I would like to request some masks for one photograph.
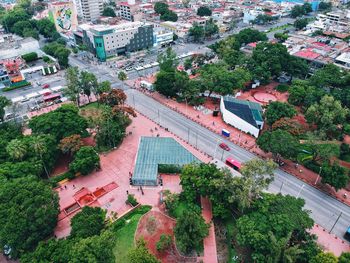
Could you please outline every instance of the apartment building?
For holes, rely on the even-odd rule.
[[[105,25],[100,25],[84,24],[79,26],[79,30],[75,34],[76,42],[85,44],[88,48],[90,52],[94,54],[100,61],[106,61],[107,58],[117,55],[136,51],[153,47],[153,25],[141,22],[127,22],[119,24],[107,26]]]
[[[75,0],[74,3],[76,5],[76,9],[79,17],[84,21],[91,21],[93,22],[98,20],[102,14],[103,10],[103,0]]]

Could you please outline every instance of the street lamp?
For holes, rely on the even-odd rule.
[[[316,185],[318,181],[322,170],[322,166],[320,166],[320,169],[314,184]]]

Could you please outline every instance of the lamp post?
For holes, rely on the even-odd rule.
[[[322,170],[322,166],[320,166],[320,169],[314,184],[316,185],[318,181]]]

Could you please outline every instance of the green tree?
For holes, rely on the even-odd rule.
[[[296,5],[292,8],[291,12],[291,16],[294,18],[302,16],[307,14],[311,12],[312,12],[312,8],[310,4],[308,3],[306,3],[302,5]]]
[[[27,146],[22,140],[18,139],[12,139],[8,144],[6,148],[6,150],[9,156],[14,160],[23,160],[28,151],[28,147]]]
[[[118,74],[118,78],[121,82],[122,80],[123,86],[126,79],[127,81],[127,75],[124,71],[120,71]]]
[[[156,2],[154,6],[154,10],[156,13],[161,15],[166,13],[168,10],[168,4],[167,4],[163,2]]]
[[[36,22],[36,27],[41,35],[42,35],[46,38],[48,38],[52,40],[57,40],[60,36],[57,31],[54,23],[48,18],[44,18],[39,20]]]
[[[198,22],[194,22],[192,26],[189,30],[189,35],[193,37],[194,42],[198,42],[202,40],[204,36],[204,30],[203,26],[199,25]]]
[[[241,191],[238,191],[239,195],[239,208],[244,209],[250,207],[251,203],[258,197],[259,197],[263,190],[266,190],[274,178],[274,171],[278,165],[271,160],[266,161],[259,159],[252,159],[252,160],[245,162],[240,170],[242,176],[239,180],[242,187],[240,187]]]
[[[315,86],[319,88],[340,88],[345,84],[343,80],[346,80],[346,73],[343,71],[337,66],[333,64],[327,64],[326,66],[321,69],[317,70],[314,75],[310,78],[310,83]]]
[[[338,130],[338,125],[344,125],[349,114],[349,110],[345,107],[342,106],[340,101],[335,100],[334,97],[328,95],[324,95],[321,100],[320,103],[316,103],[310,106],[307,110],[305,114],[307,121],[311,124],[316,124],[318,129],[321,133],[325,133],[328,137],[332,137]]]
[[[319,11],[327,11],[332,9],[332,3],[330,2],[320,2],[318,8]]]
[[[159,262],[156,257],[149,252],[146,246],[146,241],[145,243],[144,239],[140,239],[136,241],[136,247],[128,252],[127,259],[128,259],[128,263],[159,263]]]
[[[207,21],[206,22],[204,28],[204,33],[207,38],[219,33],[219,28],[212,18]]]
[[[115,244],[115,237],[111,232],[105,231],[99,236],[93,236],[83,239],[78,239],[78,241],[74,243],[71,249],[70,254],[70,263],[92,263],[90,262],[99,263],[115,263],[116,261],[113,251]]]
[[[31,23],[27,20],[25,21],[19,21],[14,24],[11,30],[12,30],[13,33],[18,35],[23,36],[23,33],[25,29],[31,29],[33,28]]]
[[[176,22],[178,19],[178,17],[176,13],[170,10],[169,10],[160,16],[160,20],[165,21],[169,21]]]
[[[342,167],[337,164],[330,165],[330,164],[326,162],[322,165],[321,176],[322,180],[321,181],[322,183],[331,185],[337,191],[343,188],[348,185],[349,179],[350,179],[347,171]]]
[[[252,43],[252,42],[267,41],[268,39],[265,33],[261,32],[258,30],[253,29],[249,28],[248,28],[241,30],[235,37],[235,38],[238,43],[238,47],[237,45],[236,49],[239,49],[242,45]]]
[[[301,18],[303,19],[298,19],[294,21],[294,24],[293,24],[295,28],[299,30],[304,29],[307,25],[309,21],[307,18]]]
[[[166,52],[163,53],[158,56],[157,60],[159,64],[160,71],[168,71],[166,72],[174,71],[178,65],[179,62],[178,61],[176,53],[170,48],[167,48]]]
[[[174,232],[176,239],[177,244],[180,250],[185,253],[190,253],[194,249],[198,249],[200,245],[203,240],[209,233],[209,225],[205,223],[203,217],[195,212],[191,211],[184,211],[182,215],[177,219],[176,225],[174,229]]]
[[[72,230],[70,236],[80,238],[85,238],[96,235],[100,235],[100,233],[104,227],[104,220],[107,212],[99,207],[93,207],[85,206],[81,211],[72,218],[71,223]]]
[[[87,121],[82,117],[78,113],[78,109],[72,104],[65,104],[55,110],[48,113],[37,116],[33,118],[29,121],[29,126],[32,130],[33,134],[51,134],[58,141],[73,134],[86,135]]]
[[[33,37],[35,39],[39,40],[39,34],[37,30],[29,28],[24,28],[22,34],[24,35],[22,36],[26,38],[29,37]]]
[[[239,245],[249,248],[252,253],[252,259],[256,262],[275,262],[270,260],[274,258],[281,258],[284,254],[289,246],[285,246],[289,243],[289,236],[310,229],[313,225],[313,220],[309,217],[309,212],[303,209],[305,202],[304,200],[295,198],[289,195],[285,196],[262,193],[260,198],[255,201],[252,206],[250,211],[238,219],[236,223],[237,231],[236,239]],[[296,243],[296,245],[303,242],[303,238]]]
[[[273,102],[269,104],[265,113],[267,123],[271,126],[272,125],[278,120],[284,117],[286,117],[291,118],[295,116],[297,112],[294,106],[290,105],[290,104],[277,101]]]
[[[59,65],[64,68],[66,68],[70,65],[68,63],[69,61],[68,57],[69,57],[71,51],[68,49],[63,45],[57,42],[51,42],[43,47],[43,51],[49,55],[53,56],[56,58],[57,58]]]
[[[76,67],[70,67],[66,69],[66,77],[67,87],[64,91],[64,94],[71,100],[76,103],[76,104],[79,108],[80,103],[79,103],[81,88],[79,76],[80,74],[79,69]]]
[[[184,65],[185,70],[188,70],[192,68],[192,59],[191,58],[187,58],[186,60],[185,58]]]
[[[281,32],[278,32],[274,34],[274,38],[278,40],[282,43],[286,41],[288,38],[289,37],[288,34],[285,34]]]
[[[90,103],[90,99],[91,93],[96,91],[98,87],[98,82],[96,76],[92,73],[86,71],[82,71],[80,74],[80,80],[79,84],[84,94],[87,95],[89,101]]]
[[[156,76],[156,80],[154,84],[155,90],[162,94],[166,96],[175,97],[176,97],[178,92],[180,91],[178,87],[174,85],[176,72],[174,71],[160,71]]]
[[[0,229],[0,244],[2,248],[6,245],[12,248],[11,255],[16,258],[24,252],[34,249],[38,242],[45,239],[51,235],[56,225],[59,212],[59,207],[57,194],[47,185],[43,182],[28,176],[27,178],[21,178],[5,181],[0,184],[0,223],[2,227]]]
[[[102,14],[102,16],[111,17],[116,17],[116,16],[115,12],[113,8],[107,6],[107,7],[104,8]]]
[[[20,124],[13,122],[7,122],[3,123],[0,123],[0,163],[11,160],[7,152],[6,148],[9,142],[14,139],[18,139],[22,137],[22,127]]]
[[[3,122],[4,120],[5,112],[5,108],[11,105],[12,104],[11,100],[8,99],[4,96],[0,96],[0,121]]]
[[[170,248],[170,247],[172,243],[172,236],[170,235],[161,234],[159,239],[156,244],[156,247],[157,251],[163,252]]]
[[[2,17],[1,22],[7,32],[13,32],[12,29],[14,25],[15,24],[20,21],[25,21],[29,20],[30,16],[26,13],[24,9],[20,8],[17,8],[6,12],[4,16]]]
[[[283,130],[278,129],[271,132],[269,131],[264,132],[257,140],[257,143],[262,150],[266,152],[271,152],[276,159],[279,155],[285,158],[290,158],[295,157],[297,152],[297,148],[299,144],[298,140],[288,132]]]
[[[55,162],[55,158],[54,160],[48,160],[48,158],[47,154],[51,151],[55,151],[56,146],[54,149],[49,149],[49,145],[48,140],[51,140],[51,145],[52,147],[52,142],[54,142],[54,138],[52,136],[48,135],[40,135],[36,136],[32,136],[31,138],[30,147],[33,151],[39,158],[38,158],[41,162],[44,169],[47,177],[49,177],[49,171],[47,166],[52,167],[54,162]],[[47,164],[46,161],[51,162]],[[50,136],[52,138],[47,138]]]
[[[339,260],[338,263],[346,263],[350,262],[350,252],[343,252],[340,256],[338,260]]]
[[[207,6],[200,6],[197,10],[197,15],[202,17],[205,16],[211,16],[212,12]]]
[[[43,167],[41,162],[30,160],[32,161],[11,162],[4,162],[0,164],[0,177],[5,177],[3,178],[11,179],[23,177],[38,176],[38,177],[42,174],[43,170]]]
[[[99,99],[99,96],[103,93],[108,93],[112,90],[111,85],[112,84],[108,81],[104,81],[98,84],[98,89],[97,87],[96,93]]]
[[[93,147],[89,146],[85,146],[80,148],[78,152],[75,154],[74,159],[70,164],[70,170],[75,173],[81,173],[82,175],[86,175],[90,173],[95,169],[100,167],[100,158],[98,154]]]
[[[338,263],[338,259],[337,258],[333,253],[329,252],[321,252],[315,257],[310,260],[310,263]]]
[[[27,253],[20,257],[20,262],[25,263],[49,262],[61,263],[65,263],[69,262],[70,258],[70,250],[73,245],[74,240],[70,239],[60,239],[58,240],[54,239],[50,239],[47,241],[41,241],[33,252]]]

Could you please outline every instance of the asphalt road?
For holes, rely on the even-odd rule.
[[[126,93],[128,97],[127,101],[129,105],[133,106],[140,112],[159,123],[174,133],[199,149],[219,159],[225,160],[226,157],[231,156],[241,162],[245,162],[249,160],[257,157],[244,149],[226,140],[222,137],[214,133],[161,104],[149,97],[134,89],[126,89]],[[344,204],[316,189],[306,184],[302,181],[289,174],[279,169],[275,170],[275,179],[270,185],[268,190],[273,193],[277,193],[281,191],[282,194],[288,194],[294,196],[298,196],[306,201],[305,209],[310,210],[311,216],[317,224],[322,225],[326,230],[331,230],[336,221],[338,216],[342,214],[331,232],[341,238],[350,224],[350,207]],[[230,153],[223,150],[217,146],[220,142],[225,142],[231,149]]]

